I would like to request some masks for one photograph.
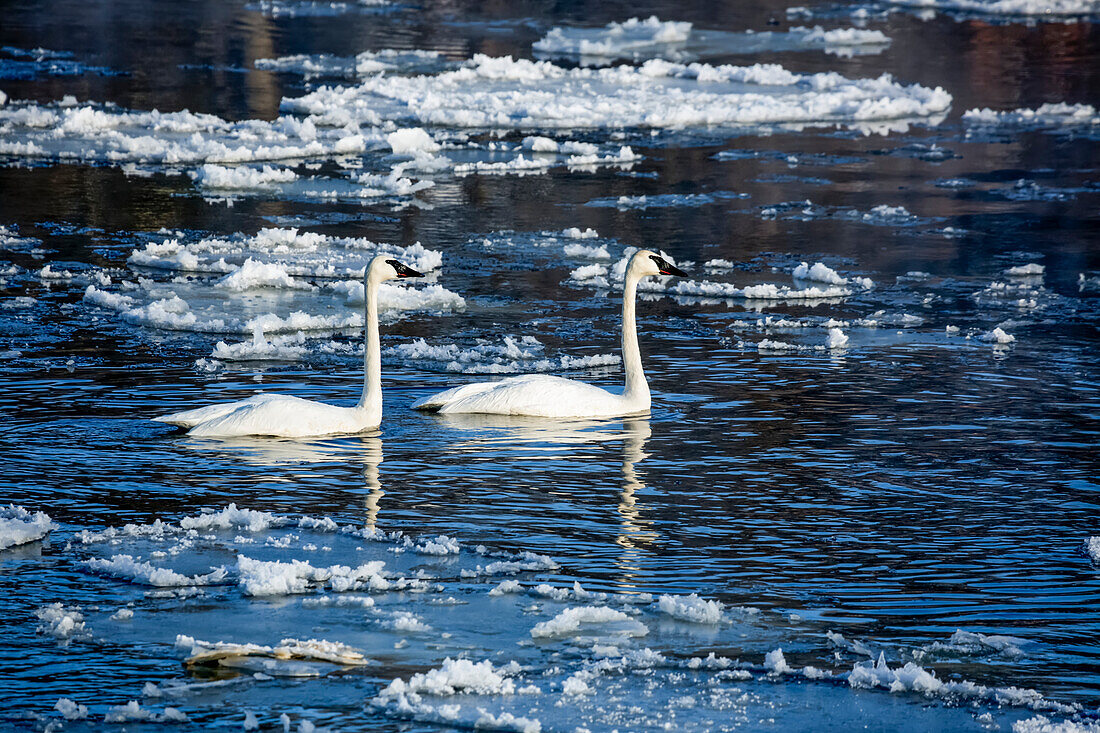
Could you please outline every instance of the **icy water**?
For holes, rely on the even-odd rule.
[[[7,3],[0,34],[0,454],[0,576],[0,728],[36,730],[163,727],[367,730],[1098,730],[1100,710],[1100,509],[1096,451],[1100,405],[1100,8],[1084,0],[1044,15],[1041,3],[937,3],[941,11],[874,5],[698,4],[375,4],[221,0],[196,3]],[[650,415],[595,421],[421,415],[408,405],[443,387],[539,370],[610,386],[621,384],[618,348],[620,265],[630,246],[667,252],[692,278],[650,281],[639,297],[639,331],[654,402]],[[264,390],[350,406],[361,391],[362,266],[381,250],[429,273],[428,282],[382,292],[384,423],[377,433],[312,440],[197,440],[149,418]],[[662,22],[602,26],[656,14]]]

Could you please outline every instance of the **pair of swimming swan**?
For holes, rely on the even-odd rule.
[[[578,381],[547,375],[524,375],[493,382],[471,384],[453,388],[413,403],[415,409],[444,413],[481,413],[555,418],[612,417],[644,412],[650,409],[651,399],[640,356],[635,319],[635,296],[638,283],[643,277],[663,275],[687,276],[683,271],[652,251],[640,250],[633,255],[626,268],[623,297],[621,345],[626,377],[622,392],[614,392]],[[354,407],[341,407],[285,395],[259,394],[241,401],[215,405],[153,418],[157,421],[188,428],[189,435],[204,437],[260,436],[295,437],[358,433],[379,427],[382,414],[381,356],[378,325],[377,292],[382,281],[423,275],[385,255],[378,255],[368,266],[365,279],[366,320],[365,325],[364,385],[361,398]]]

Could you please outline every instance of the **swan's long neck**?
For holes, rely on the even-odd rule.
[[[382,401],[380,344],[378,320],[377,292],[379,284],[375,279],[368,276],[365,281],[365,318],[364,333],[365,339],[364,362],[364,384],[362,396],[357,406],[358,409],[365,410],[372,416],[381,417]]]
[[[644,401],[647,408],[649,405],[650,392],[643,370],[638,341],[635,313],[635,305],[637,285],[640,278],[628,271],[624,285],[622,314],[621,350],[626,373],[625,389],[623,395],[625,399]]]

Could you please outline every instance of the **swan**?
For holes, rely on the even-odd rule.
[[[635,299],[638,282],[644,277],[663,275],[688,276],[684,272],[653,251],[640,250],[631,257],[626,268],[622,306],[621,350],[626,372],[625,388],[614,392],[581,382],[551,375],[524,375],[493,382],[471,384],[453,388],[414,402],[412,408],[441,414],[482,413],[558,418],[612,417],[647,412],[651,405],[650,391],[643,370],[637,336],[635,317]]]
[[[188,435],[202,437],[229,437],[259,435],[296,438],[311,436],[357,433],[380,426],[382,411],[381,363],[378,323],[377,293],[381,282],[397,278],[424,277],[420,273],[385,255],[377,255],[370,263],[365,272],[365,291],[366,311],[365,328],[364,385],[361,398],[355,407],[341,407],[284,395],[258,394],[241,401],[219,404],[157,417],[155,421],[188,428]]]

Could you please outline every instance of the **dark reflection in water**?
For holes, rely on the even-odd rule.
[[[70,267],[122,267],[138,239],[163,227],[215,232],[254,231],[281,216],[345,215],[309,229],[408,245],[419,241],[446,254],[441,284],[467,297],[467,311],[445,316],[415,314],[383,329],[385,346],[419,337],[438,344],[517,333],[536,335],[550,351],[589,354],[611,351],[617,343],[617,300],[563,284],[572,265],[528,252],[487,252],[476,241],[488,232],[592,227],[624,244],[652,247],[698,264],[717,256],[742,264],[753,277],[822,256],[872,275],[879,288],[841,303],[780,304],[768,314],[856,319],[880,310],[920,314],[922,327],[864,329],[847,352],[762,353],[742,346],[733,321],[756,316],[747,305],[658,299],[639,304],[644,359],[656,398],[651,416],[578,424],[445,418],[410,413],[412,400],[470,377],[385,364],[386,413],[381,434],[310,441],[203,442],[148,421],[157,414],[264,389],[349,405],[361,376],[358,356],[203,375],[191,365],[211,352],[213,338],[128,327],[81,303],[82,284],[45,285],[32,278],[4,285],[1,297],[34,296],[33,308],[0,312],[0,349],[22,352],[0,363],[0,500],[45,509],[69,531],[186,515],[231,503],[273,511],[333,516],[387,530],[456,535],[465,542],[550,554],[563,566],[556,580],[581,580],[592,589],[701,594],[732,604],[791,611],[818,633],[831,630],[896,648],[942,642],[957,629],[1026,639],[1022,659],[937,661],[937,670],[992,685],[1019,685],[1095,707],[1100,700],[1100,572],[1082,547],[1100,528],[1096,453],[1100,391],[1096,298],[1078,290],[1079,274],[1100,269],[1097,238],[1100,161],[1096,137],[1027,132],[990,140],[966,136],[958,115],[974,107],[1008,108],[1100,100],[1100,26],[1093,23],[1021,25],[896,14],[877,24],[894,42],[882,55],[844,59],[805,52],[716,59],[733,63],[778,62],[792,70],[896,77],[950,90],[956,105],[943,125],[880,137],[832,129],[657,141],[633,171],[655,177],[556,171],[541,176],[448,178],[417,197],[428,207],[361,206],[250,199],[227,206],[203,201],[183,175],[127,176],[115,169],[78,166],[0,169],[0,222],[42,239],[45,253],[3,252],[4,259],[32,271],[51,261]],[[652,13],[710,28],[764,30],[770,18],[785,22],[785,3],[649,4],[444,3],[328,18],[274,19],[221,0],[197,3],[11,3],[5,7],[0,44],[72,51],[78,60],[130,73],[0,82],[12,99],[55,100],[66,94],[135,108],[210,112],[230,119],[275,118],[281,97],[302,93],[302,80],[251,69],[255,59],[298,53],[350,54],[383,48],[425,48],[459,60],[476,53],[530,57],[530,43],[557,22],[596,24]],[[2,611],[22,621],[2,660],[18,670],[7,690],[20,694],[51,665],[81,667],[88,651],[41,649],[29,664],[15,650],[34,641],[33,606],[18,591],[48,581],[56,592],[34,591],[41,603],[80,594],[83,574],[56,567],[63,541],[5,553]],[[1037,315],[977,303],[972,296],[1022,257],[1046,264],[1046,286],[1057,298]],[[759,207],[806,200],[825,207],[904,206],[929,224],[880,228],[832,217],[807,221],[759,216]],[[595,198],[718,191],[751,196],[707,206],[630,211],[583,206]],[[1083,192],[1061,201],[1014,201],[987,191],[1023,178]],[[986,330],[1006,319],[1019,319],[1018,342],[1007,350],[943,333],[948,324]],[[940,188],[932,182],[955,177],[982,183],[977,191]],[[918,269],[934,284],[903,288],[895,280]],[[151,652],[133,675],[175,665]],[[733,148],[768,154],[723,162],[713,155]],[[913,153],[934,144],[954,153],[940,162]],[[608,387],[621,379],[610,369],[582,377]]]

